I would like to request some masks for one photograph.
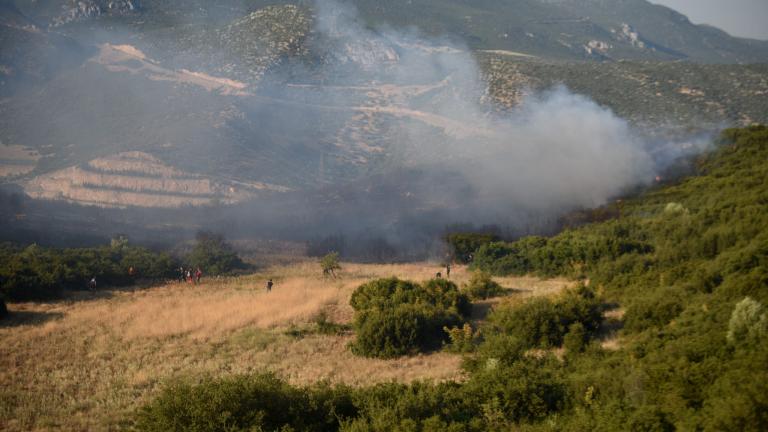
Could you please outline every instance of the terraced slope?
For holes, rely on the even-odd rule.
[[[224,183],[213,181],[209,178],[182,171],[169,166],[148,154],[140,152],[126,152],[111,156],[92,160],[82,166],[71,167],[38,176],[24,184],[25,192],[31,197],[41,199],[55,199],[89,205],[95,205],[105,207],[122,207],[126,206],[172,208],[218,204],[232,204],[254,198],[259,191],[270,191],[285,192],[287,188],[261,183]]]

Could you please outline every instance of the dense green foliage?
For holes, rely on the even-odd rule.
[[[450,247],[453,256],[458,262],[465,263],[469,263],[472,259],[473,255],[481,246],[498,240],[498,236],[491,233],[465,233],[451,233],[445,236],[445,240]]]
[[[223,236],[209,232],[199,232],[196,237],[196,243],[193,249],[185,260],[194,268],[200,268],[206,273],[212,275],[218,275],[228,273],[234,270],[244,267],[244,263],[233,250],[231,246],[225,242]]]
[[[373,357],[393,357],[438,348],[447,336],[443,329],[461,324],[470,312],[470,304],[468,298],[460,292],[454,283],[443,279],[433,279],[422,285],[393,278],[371,281],[358,287],[351,297],[350,304],[355,310],[355,320],[354,325],[357,337],[351,348],[356,354]]]
[[[542,297],[533,299],[518,306],[504,306],[494,309],[488,320],[492,329],[499,333],[513,335],[521,340],[525,348],[544,347],[555,347],[561,345],[565,336],[573,324],[579,323],[586,338],[593,335],[598,331],[603,320],[601,304],[592,291],[583,287],[578,290],[570,291],[555,301]]]
[[[529,238],[513,243],[494,243],[478,251],[475,265],[498,274],[523,274],[585,276],[604,293],[605,297],[626,307],[624,334],[626,347],[617,352],[596,352],[590,348],[566,367],[575,382],[595,390],[591,405],[574,408],[571,416],[559,418],[559,428],[619,430],[624,424],[642,429],[755,430],[764,430],[768,425],[766,398],[758,395],[768,394],[764,309],[768,295],[768,127],[725,130],[716,151],[697,160],[698,175],[626,202],[623,218],[566,231],[552,238]],[[611,384],[607,374],[623,378]],[[538,305],[547,316],[546,305]]]
[[[698,161],[699,175],[672,186],[657,189],[626,203],[623,218],[566,231],[552,238],[531,238],[513,243],[497,243],[484,248],[477,266],[499,273],[557,274],[587,278],[601,297],[582,286],[554,299],[533,299],[516,306],[498,307],[481,330],[482,340],[466,358],[467,379],[460,383],[381,384],[362,389],[326,388],[325,393],[275,384],[282,393],[271,398],[281,401],[300,390],[304,399],[328,401],[315,394],[333,394],[332,402],[319,403],[321,413],[306,415],[307,419],[337,418],[340,423],[324,422],[326,430],[361,431],[464,431],[499,430],[550,431],[661,431],[684,430],[713,431],[768,431],[768,172],[768,128],[727,130],[718,150]],[[351,301],[357,311],[388,311],[402,307],[405,317],[416,307],[457,307],[451,290],[423,290],[416,284],[387,278],[359,287]],[[182,398],[190,404],[173,409],[159,410],[171,389],[149,404],[146,411],[157,415],[138,424],[145,430],[185,428],[188,410],[203,410],[203,421],[216,420],[225,406],[233,413],[245,405],[265,416],[275,405],[243,392],[234,401],[212,393],[207,397]],[[593,340],[601,328],[601,300],[626,308],[625,325],[616,349],[603,348]],[[262,423],[232,423],[232,431],[261,427],[272,431],[286,422]],[[208,381],[187,391],[205,394],[218,388],[220,381]],[[545,347],[565,345],[565,355],[559,360]],[[197,430],[219,430],[222,421],[202,424]],[[468,341],[476,336],[462,327],[454,332]]]
[[[487,299],[491,297],[498,296],[504,293],[504,289],[498,283],[494,281],[489,273],[482,271],[475,271],[473,274],[468,284],[463,289],[471,299]]]
[[[158,398],[139,413],[137,423],[140,429],[148,431],[236,431],[240,430],[289,431],[322,431],[338,429],[340,421],[357,413],[348,390],[343,387],[333,388],[323,385],[318,385],[305,389],[292,387],[271,375],[232,376],[219,380],[207,379],[197,385],[181,382],[169,386]]]
[[[66,290],[86,289],[90,278],[96,278],[98,286],[122,286],[134,283],[137,278],[148,279],[164,279],[174,276],[175,261],[167,253],[156,253],[144,248],[130,245],[124,238],[113,239],[110,245],[92,248],[74,248],[64,249],[40,247],[34,244],[22,249],[7,245],[0,246],[0,291],[11,301],[46,299],[56,297]],[[133,267],[133,274],[129,271]]]

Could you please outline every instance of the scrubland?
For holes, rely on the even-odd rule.
[[[270,267],[248,276],[204,279],[200,285],[174,282],[147,288],[129,288],[91,292],[75,292],[61,301],[9,304],[11,315],[0,328],[0,428],[7,430],[54,429],[73,430],[116,429],[127,425],[130,414],[153,397],[163,385],[174,380],[245,373],[273,372],[293,384],[310,384],[321,380],[358,386],[387,381],[410,382],[417,379],[462,380],[461,355],[437,352],[389,360],[363,358],[351,354],[347,345],[355,338],[350,329],[332,335],[320,334],[314,321],[323,312],[332,323],[349,324],[354,316],[348,299],[356,287],[371,279],[394,276],[415,281],[425,280],[444,270],[437,264],[423,263],[380,265],[343,263],[339,278],[324,278],[316,261],[302,261]],[[531,296],[555,294],[569,283],[563,279],[540,279],[529,277],[504,277],[495,279],[511,293],[504,299],[491,299],[476,303],[473,319],[480,321],[493,303]],[[463,265],[452,268],[451,279],[459,284],[469,281],[469,273]],[[267,294],[264,281],[272,277],[276,286]]]

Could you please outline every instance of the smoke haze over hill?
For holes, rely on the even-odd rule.
[[[626,191],[651,182],[657,172],[679,156],[700,150],[706,139],[671,142],[651,141],[608,109],[559,85],[541,93],[530,90],[514,110],[495,110],[473,52],[453,37],[428,37],[419,31],[367,26],[350,4],[319,0],[313,6],[312,30],[299,36],[268,33],[258,21],[275,12],[281,25],[306,22],[304,10],[293,7],[258,12],[187,40],[183,48],[176,47],[175,35],[147,33],[133,40],[126,29],[98,29],[98,42],[112,41],[78,69],[64,73],[22,102],[14,102],[5,126],[21,144],[54,147],[43,155],[28,185],[64,188],[36,192],[38,196],[96,205],[120,206],[122,197],[131,196],[131,206],[154,202],[177,208],[198,203],[238,203],[209,210],[179,209],[180,218],[164,212],[164,223],[151,216],[152,210],[125,211],[142,224],[154,219],[157,225],[189,225],[225,231],[229,236],[256,235],[302,239],[342,234],[356,238],[379,239],[392,247],[432,242],[448,224],[495,224],[514,234],[544,231],[565,211],[599,206]],[[109,166],[109,161],[124,160],[129,155],[137,161],[148,160],[175,175],[174,180],[156,181],[142,166],[126,173]],[[205,185],[204,196],[186,187],[193,181]],[[174,184],[174,191],[162,191],[161,184]],[[233,43],[243,43],[248,49],[230,48]],[[42,115],[42,126],[30,118]],[[64,93],[67,100],[51,103]],[[82,171],[82,181],[71,176]],[[97,42],[79,40],[86,46]]]

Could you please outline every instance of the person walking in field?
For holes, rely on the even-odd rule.
[[[446,278],[450,278],[451,265],[449,261],[446,265]]]
[[[88,286],[91,291],[95,291],[97,286],[95,277],[92,277],[88,284]]]
[[[271,278],[266,282],[266,288],[267,292],[271,292],[272,286],[273,286],[273,282]]]
[[[182,265],[179,269],[178,280],[179,284],[180,283],[184,282],[185,276],[185,271]]]
[[[192,275],[192,273],[191,268],[186,271],[186,278],[189,283],[193,283],[194,281]]]
[[[199,284],[201,280],[202,274],[200,267],[197,267],[195,274],[196,282],[197,283]]]

